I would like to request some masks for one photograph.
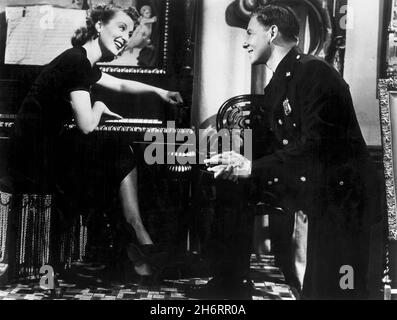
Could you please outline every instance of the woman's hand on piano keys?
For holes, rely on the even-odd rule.
[[[102,115],[106,115],[106,116],[122,120],[123,118],[122,116],[111,111],[110,111],[108,107],[105,107],[104,111],[103,111]]]
[[[172,105],[181,105],[183,104],[183,100],[179,92],[168,91],[166,90],[161,90],[159,93],[160,97],[166,102]]]

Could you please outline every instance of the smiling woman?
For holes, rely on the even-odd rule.
[[[113,10],[116,8],[114,7],[107,6],[103,7],[98,7],[92,11],[86,22],[86,26],[77,30],[72,40],[72,46],[83,46],[90,42],[88,41],[98,39],[98,43],[100,47],[102,55],[101,59],[97,62],[113,61],[116,57],[122,53],[131,37],[136,25],[138,17],[138,12],[133,8]]]
[[[125,47],[134,29],[135,11],[131,9],[126,10],[111,5],[97,7],[91,11],[85,27],[77,30],[72,40],[73,47],[65,51],[44,67],[22,104],[15,122],[15,129],[10,147],[9,172],[16,193],[51,194],[56,193],[68,198],[67,202],[77,203],[90,200],[95,209],[98,202],[105,204],[111,203],[115,199],[121,199],[121,207],[128,226],[134,229],[140,248],[133,252],[129,248],[129,256],[134,263],[140,263],[134,270],[142,275],[150,275],[151,270],[145,259],[135,252],[153,252],[153,243],[141,220],[137,195],[137,172],[133,155],[129,146],[113,140],[101,143],[100,148],[95,148],[95,137],[90,134],[98,125],[103,116],[121,118],[100,101],[92,102],[90,92],[93,85],[98,85],[114,91],[133,94],[152,93],[171,104],[182,104],[182,98],[178,92],[172,92],[138,82],[120,79],[103,73],[96,64],[100,62],[113,60]],[[74,119],[77,130],[65,139],[64,125]],[[80,153],[86,153],[89,157],[83,157]]]
[[[130,16],[123,12],[119,10],[115,15],[112,20],[107,23],[100,22],[97,29],[99,36],[99,44],[105,49],[109,52],[109,58],[119,55],[126,45],[129,39],[132,35],[134,27],[134,23]]]

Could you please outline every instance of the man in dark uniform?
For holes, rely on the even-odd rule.
[[[271,216],[270,224],[276,260],[284,272],[287,282],[301,292],[303,297],[317,299],[329,298],[334,299],[366,298],[366,291],[370,227],[374,220],[379,192],[375,170],[371,165],[366,146],[355,113],[348,85],[334,68],[319,58],[303,54],[298,47],[299,24],[290,9],[273,5],[258,8],[252,15],[247,31],[248,36],[244,47],[248,52],[252,64],[265,64],[273,73],[273,77],[265,89],[264,107],[253,112],[252,118],[254,153],[257,157],[252,162],[237,153],[229,152],[213,157],[208,163],[217,178],[235,181],[243,175],[253,178],[262,190],[275,194],[286,214]]]

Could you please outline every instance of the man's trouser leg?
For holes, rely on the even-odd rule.
[[[217,197],[218,195],[213,232],[213,243],[216,249],[217,257],[213,257],[218,260],[215,263],[215,276],[238,281],[249,278],[250,260],[252,245],[253,224],[254,220],[253,210],[249,208],[248,203],[244,194],[244,186],[239,184],[237,185],[229,182],[219,183],[217,190]]]
[[[307,241],[309,224],[307,216],[301,211],[299,211],[294,214],[276,215],[270,216],[270,224],[272,245],[276,260],[276,262],[283,272],[287,283],[288,284],[301,292],[306,271],[307,259]]]

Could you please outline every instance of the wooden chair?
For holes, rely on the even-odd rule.
[[[218,131],[225,129],[230,131],[235,130],[240,130],[240,140],[231,142],[234,145],[240,145],[240,151],[243,152],[244,148],[244,130],[251,129],[252,120],[251,118],[252,112],[260,108],[262,113],[266,113],[264,105],[264,95],[254,94],[247,94],[233,97],[224,102],[217,113],[216,126]],[[265,214],[265,215],[272,214],[282,214],[286,212],[277,204],[277,199],[274,194],[267,192],[262,192],[260,201],[256,203],[258,215]]]

